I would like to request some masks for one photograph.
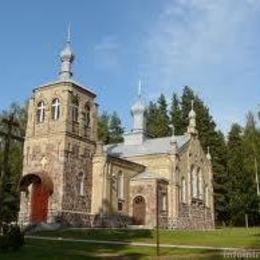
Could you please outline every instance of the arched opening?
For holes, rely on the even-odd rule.
[[[143,225],[145,224],[146,212],[146,203],[144,197],[140,196],[138,196],[133,199],[133,223],[136,225]]]
[[[53,184],[51,180],[46,174],[42,173],[33,173],[35,174],[30,174],[23,176],[20,182],[20,190],[28,193],[28,188],[31,184],[32,185],[31,192],[31,208],[30,221],[33,223],[39,223],[44,222],[47,220],[48,212],[48,204],[49,198],[53,192]]]

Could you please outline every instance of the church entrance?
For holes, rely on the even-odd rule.
[[[140,196],[138,196],[134,198],[133,203],[133,224],[136,225],[145,225],[146,209],[146,205],[144,197]]]
[[[48,210],[48,202],[49,194],[47,190],[45,188],[40,181],[32,184],[32,188],[31,205],[31,220],[33,223],[37,223],[44,222],[47,220]]]
[[[30,203],[30,222],[33,223],[39,223],[47,221],[48,211],[48,205],[49,199],[53,192],[53,183],[51,179],[46,172],[36,172],[38,173],[33,173],[23,176],[21,180],[20,181],[20,189],[21,191],[26,193],[27,194],[29,193],[29,189],[28,189],[31,185],[31,192],[30,201],[27,202]]]

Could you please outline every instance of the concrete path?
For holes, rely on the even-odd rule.
[[[35,239],[40,240],[63,241],[68,242],[79,242],[97,244],[119,245],[137,246],[142,247],[155,247],[158,246],[154,243],[133,242],[129,241],[130,242],[124,241],[115,241],[95,240],[91,240],[77,239],[71,238],[51,237],[31,236],[25,236],[25,238]],[[210,250],[229,251],[240,251],[244,250],[251,251],[249,250],[255,251],[259,251],[256,249],[250,249],[222,247],[206,246],[186,245],[166,244],[160,244],[160,248],[177,248],[186,249],[206,249]]]

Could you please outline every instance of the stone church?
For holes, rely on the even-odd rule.
[[[144,228],[154,228],[157,223],[164,228],[201,229],[209,229],[214,228],[214,216],[211,157],[209,152],[205,154],[198,139],[198,133],[196,129],[196,115],[192,103],[189,115],[189,123],[186,134],[179,136],[173,135],[168,137],[152,139],[148,137],[145,127],[145,106],[140,92],[131,109],[133,120],[133,127],[131,131],[124,134],[124,143],[104,145],[97,140],[97,124],[98,106],[96,102],[96,94],[87,87],[80,84],[73,80],[71,67],[75,57],[68,38],[65,48],[60,53],[61,67],[58,80],[35,88],[29,101],[27,126],[24,150],[24,157],[23,174],[20,182],[21,200],[20,204],[19,221],[21,225],[44,222],[49,223],[60,223],[73,226],[100,227],[125,227],[129,225],[137,225]]]

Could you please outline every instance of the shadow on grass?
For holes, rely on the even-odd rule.
[[[17,259],[21,260],[40,259],[57,260],[76,259],[146,259],[155,255],[155,249],[147,247],[133,247],[117,245],[112,245],[89,244],[77,242],[55,241],[45,241],[33,239],[27,239],[25,248],[18,252],[8,252],[4,254],[0,254],[0,259],[16,260]],[[177,249],[163,248],[160,250],[162,259],[221,259],[219,252],[208,250],[196,249]]]
[[[94,244],[86,244],[74,242],[56,241],[42,241],[30,239],[27,239],[26,246],[19,251],[15,252],[10,252],[0,253],[0,259],[17,259],[21,260],[40,259],[53,259],[57,260],[70,259],[129,259],[140,259],[147,255],[146,253],[136,252],[132,249],[124,246],[117,246]]]

